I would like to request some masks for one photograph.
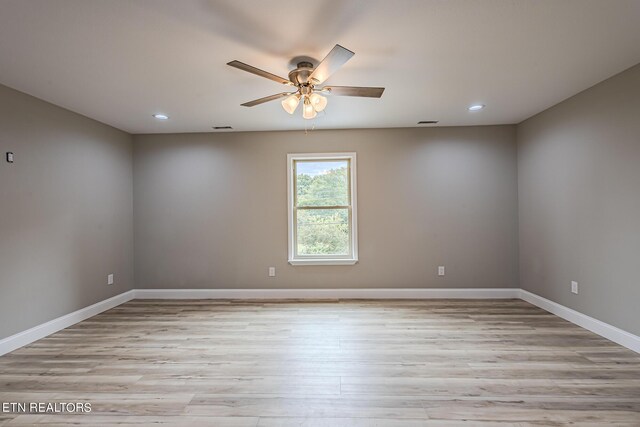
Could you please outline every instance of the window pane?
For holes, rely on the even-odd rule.
[[[299,209],[297,212],[297,251],[298,255],[349,255],[349,218],[348,209]]]
[[[349,164],[349,160],[321,161],[296,161],[296,186],[297,206],[345,206],[350,205],[349,200],[349,177],[348,172]]]

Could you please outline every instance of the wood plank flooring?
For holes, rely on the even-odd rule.
[[[0,425],[136,425],[305,427],[544,426],[640,426],[640,355],[519,300],[323,301],[285,301],[133,300],[0,358],[0,402],[91,402],[91,414],[0,414]]]

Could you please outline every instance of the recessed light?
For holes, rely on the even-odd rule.
[[[478,111],[484,108],[486,106],[482,104],[475,104],[468,107],[469,112],[470,111]]]
[[[169,119],[169,116],[165,115],[166,114],[156,113],[158,114],[153,114],[153,117],[159,120],[165,120]]]
[[[421,125],[426,124],[436,124],[439,122],[436,120],[428,120],[424,121],[419,121],[417,124]]]

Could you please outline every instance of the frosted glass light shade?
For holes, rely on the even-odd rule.
[[[322,96],[317,93],[314,93],[310,95],[309,99],[315,111],[320,112],[324,110],[327,104],[327,98]]]
[[[287,113],[292,114],[294,113],[299,103],[300,99],[300,98],[298,94],[294,94],[284,99],[281,103],[283,108]]]
[[[310,99],[306,98],[303,107],[303,118],[306,119],[311,119],[315,118],[317,114],[313,106],[309,100]]]

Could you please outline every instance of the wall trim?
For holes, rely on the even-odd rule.
[[[372,289],[134,289],[115,296],[0,340],[0,356],[5,354],[122,304],[134,299],[521,299],[640,354],[640,337],[525,290],[516,288],[445,289],[441,288],[374,288]]]
[[[636,352],[640,354],[640,337],[601,321],[574,310],[545,298],[522,289],[519,294],[521,299],[568,321]]]
[[[351,288],[349,289],[136,289],[135,299],[441,299],[445,298],[458,299],[504,299],[519,298],[519,288],[485,288],[475,289],[463,288],[459,289],[431,288],[377,288],[359,289]]]
[[[135,296],[135,292],[130,290],[94,304],[57,318],[0,340],[0,356],[13,351],[19,348],[66,328],[133,299]]]

